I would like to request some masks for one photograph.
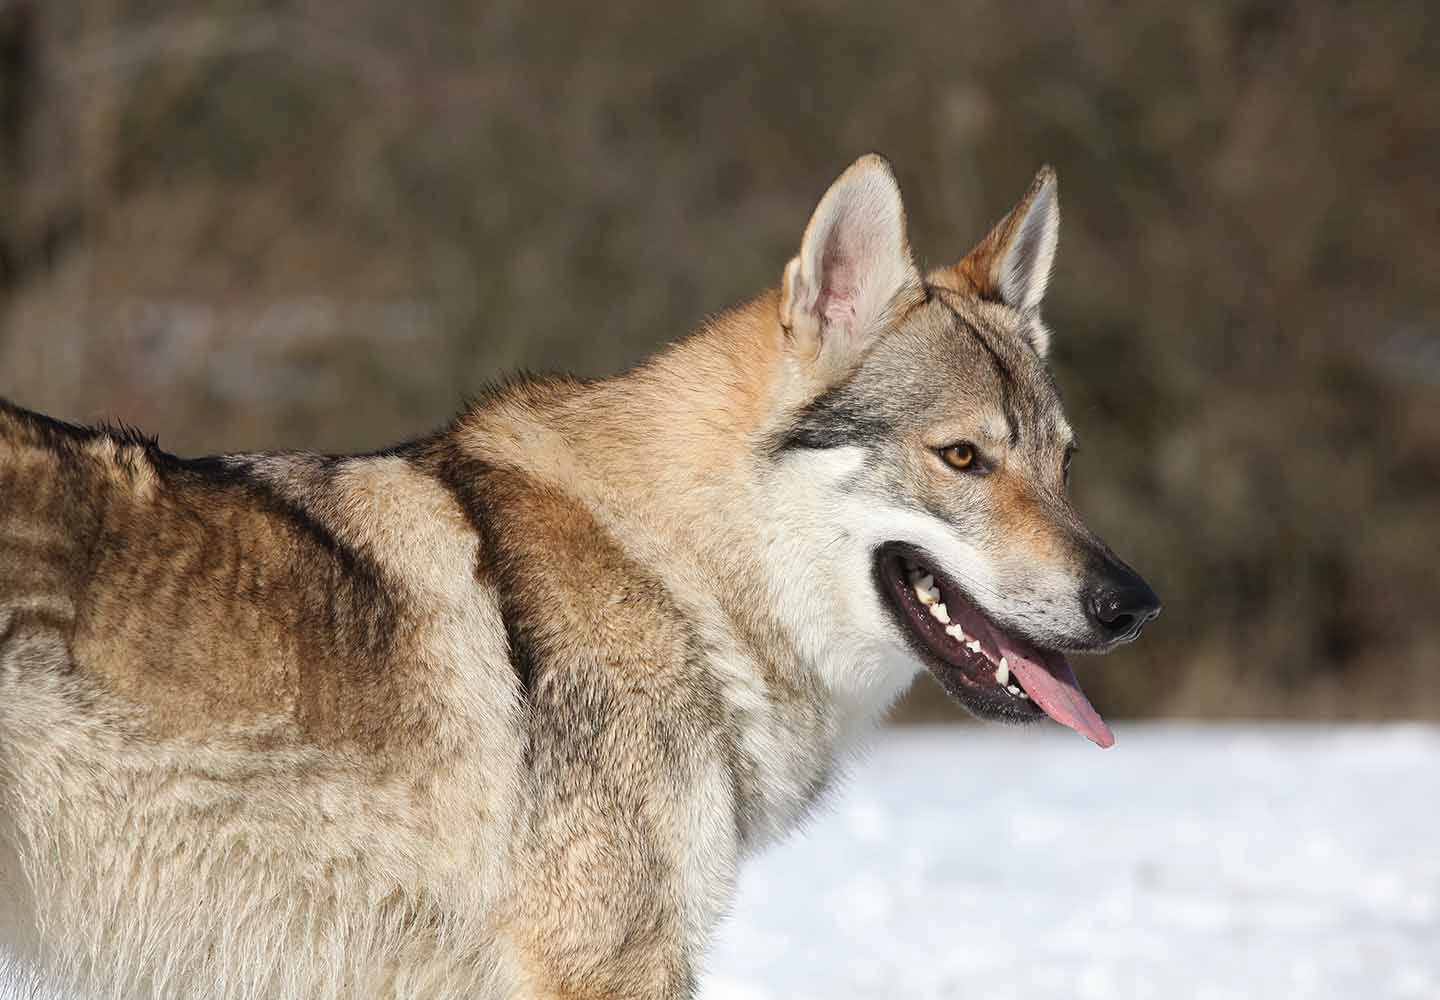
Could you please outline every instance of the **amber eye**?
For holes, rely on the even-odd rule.
[[[940,452],[942,459],[953,468],[959,470],[970,470],[975,464],[977,455],[973,446],[963,442],[946,446]]]

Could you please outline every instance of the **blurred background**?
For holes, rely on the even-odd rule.
[[[1058,168],[1065,219],[1049,310],[1057,374],[1085,446],[1073,479],[1080,509],[1163,593],[1168,611],[1139,644],[1082,673],[1097,705],[1111,716],[1440,718],[1440,90],[1440,8],[1429,2],[996,3],[730,1],[696,6],[436,0],[206,0],[0,0],[0,395],[71,421],[121,418],[183,454],[263,448],[366,449],[429,430],[495,376],[521,368],[603,375],[625,367],[719,310],[776,282],[820,193],[855,155],[876,148],[892,158],[905,191],[916,250],[932,265],[955,260],[1016,200],[1042,162]],[[904,719],[959,717],[927,684],[905,705]]]

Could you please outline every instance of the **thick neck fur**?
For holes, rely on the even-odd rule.
[[[807,521],[806,497],[769,452],[794,412],[826,388],[787,341],[777,316],[778,296],[773,291],[711,321],[704,329],[627,374],[597,383],[541,382],[515,386],[467,414],[456,427],[461,447],[492,463],[509,464],[559,486],[583,501],[639,564],[656,568],[666,587],[701,622],[712,668],[753,731],[746,734],[761,768],[779,772],[766,779],[776,787],[765,833],[777,835],[799,818],[828,783],[838,762],[871,730],[914,673],[844,633],[843,624],[831,622],[834,602],[805,547],[810,540],[788,531],[793,520]]]

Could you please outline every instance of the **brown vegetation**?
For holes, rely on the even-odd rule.
[[[124,418],[183,453],[261,447],[366,448],[427,429],[493,376],[520,367],[602,374],[631,362],[715,310],[777,281],[817,195],[850,158],[873,147],[894,159],[910,205],[913,243],[934,264],[957,257],[1020,192],[1040,162],[1057,166],[1066,216],[1050,306],[1058,373],[1084,444],[1074,474],[1081,509],[1162,591],[1168,610],[1142,643],[1085,676],[1098,704],[1115,714],[1440,716],[1440,210],[1440,15],[1431,3],[986,3],[628,4],[350,0],[187,4],[157,0],[0,0],[0,394],[69,419]]]

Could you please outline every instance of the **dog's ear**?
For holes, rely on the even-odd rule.
[[[965,258],[955,265],[932,272],[928,279],[933,284],[1003,303],[1023,312],[1037,312],[1044,295],[1056,254],[1059,224],[1058,184],[1054,170],[1046,166],[1041,168],[1024,197]],[[1036,350],[1043,356],[1048,346],[1048,338],[1039,322],[1032,324]]]
[[[809,357],[821,356],[841,363],[860,357],[891,319],[924,296],[924,286],[909,250],[904,209],[898,185],[887,160],[872,153],[857,160],[830,187],[817,206],[805,230],[799,254],[785,267],[779,317],[791,341]]]

